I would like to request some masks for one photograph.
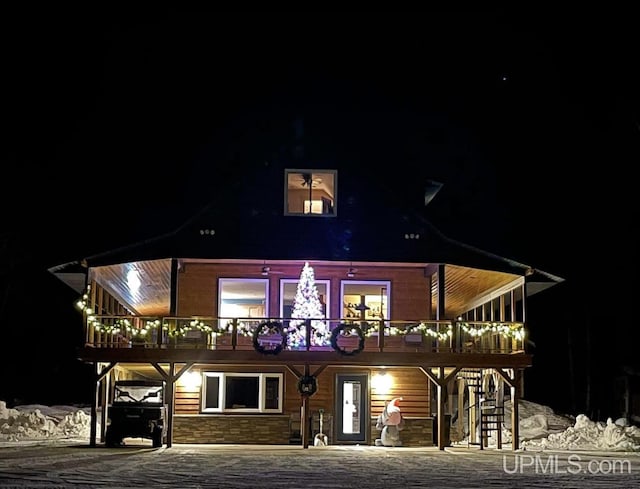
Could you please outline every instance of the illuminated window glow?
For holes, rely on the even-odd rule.
[[[204,372],[202,388],[202,412],[249,413],[281,413],[283,409],[283,373],[266,373],[262,374],[252,373]]]
[[[296,215],[305,216],[336,217],[337,213],[337,170],[285,169],[285,178],[284,214],[290,216]]]
[[[307,214],[311,213],[312,214],[322,214],[323,210],[323,204],[322,200],[304,200],[304,213]]]
[[[355,434],[360,433],[360,414],[358,408],[360,402],[361,386],[360,382],[345,382],[343,385],[343,409],[342,432],[346,434]]]

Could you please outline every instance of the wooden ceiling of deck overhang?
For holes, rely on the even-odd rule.
[[[171,268],[172,259],[162,259],[120,264],[98,267],[91,269],[92,278],[100,285],[135,314],[143,316],[170,316]]]
[[[510,288],[522,282],[522,278],[516,275],[502,272],[490,271],[453,265],[445,265],[445,310],[444,319],[453,319],[477,305],[485,302],[496,293],[506,288]],[[432,285],[432,310],[435,318],[437,308],[437,280],[433,280]]]
[[[92,268],[92,277],[119,301],[136,314],[144,316],[169,316],[170,311],[171,259],[143,261]],[[519,279],[518,275],[451,265],[445,265],[445,319],[451,319],[465,311],[482,297],[486,297]],[[432,305],[435,316],[437,296],[437,284],[434,280],[432,287]],[[392,263],[367,264],[359,261],[358,266],[388,266]],[[438,265],[427,265],[428,273],[435,273]],[[278,263],[269,263],[272,272],[277,272]],[[251,261],[250,266],[258,266]],[[350,266],[345,263],[345,270]]]

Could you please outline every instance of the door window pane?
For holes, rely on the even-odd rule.
[[[361,384],[358,382],[345,382],[343,385],[343,423],[342,432],[346,434],[355,434],[360,433],[360,412]]]

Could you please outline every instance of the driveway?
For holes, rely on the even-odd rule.
[[[0,447],[0,487],[59,488],[223,488],[227,489],[252,488],[331,488],[378,489],[424,487],[443,489],[485,488],[616,488],[640,487],[640,453],[566,452],[538,452],[501,450],[455,447],[441,451],[436,448],[394,448],[363,446],[335,446],[302,448],[297,446],[195,445],[179,445],[154,449],[144,440],[119,448],[90,447],[85,443],[62,442],[13,446],[6,444]]]

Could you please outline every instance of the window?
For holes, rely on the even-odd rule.
[[[342,313],[342,318],[360,318],[363,310],[365,320],[371,320],[390,319],[389,297],[390,295],[390,281],[342,281],[341,286],[341,294],[343,306]]]
[[[294,300],[296,295],[299,279],[280,279],[280,313],[282,318],[288,319],[292,317]],[[328,317],[328,311],[330,311],[329,298],[330,280],[315,280],[315,284],[323,310],[324,318]]]
[[[285,206],[284,211],[285,215],[290,215],[332,217],[336,217],[337,191],[337,170],[286,169],[285,174]]]
[[[283,384],[283,373],[239,373],[203,372],[202,412],[266,413],[282,413]]]
[[[219,281],[219,299],[218,309],[221,320],[221,327],[225,327],[234,318],[239,318],[243,319],[252,318],[267,318],[269,313],[267,305],[268,289],[268,279],[226,278],[221,278]]]

